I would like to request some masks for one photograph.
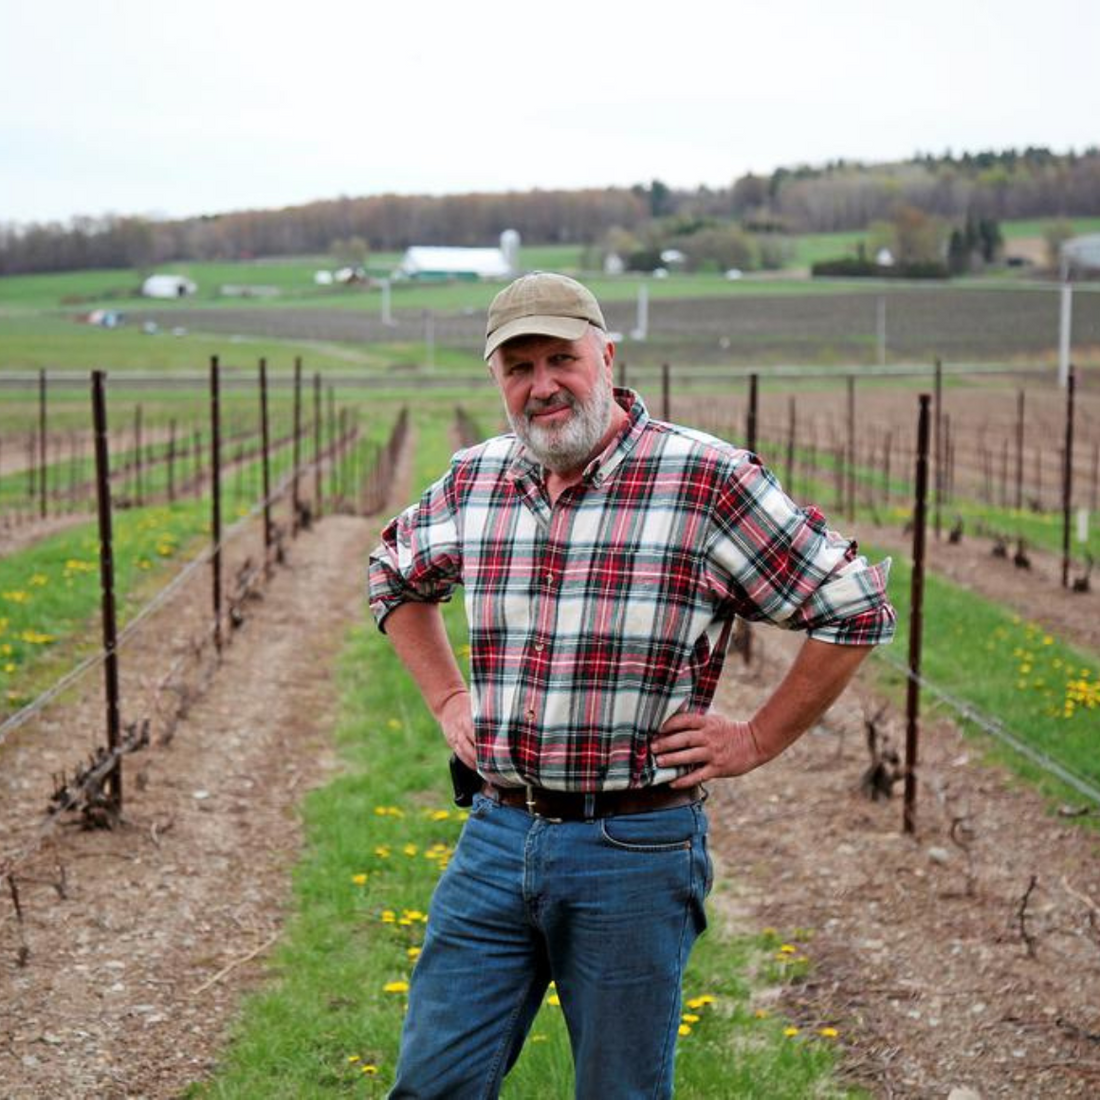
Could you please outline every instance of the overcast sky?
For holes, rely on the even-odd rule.
[[[286,205],[346,195],[626,185],[657,178],[676,186],[724,186],[746,171],[834,159],[890,160],[915,153],[1045,145],[1061,152],[1100,143],[1100,5],[1094,0],[878,0],[789,0],[785,3],[571,0],[524,4],[516,0],[322,0],[292,4],[246,0],[178,0],[170,3],[0,0],[0,221],[24,222],[110,212],[174,216]]]

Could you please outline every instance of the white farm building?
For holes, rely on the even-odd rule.
[[[512,269],[501,248],[476,248],[421,246],[414,246],[407,249],[395,273],[397,278],[424,279],[491,279],[506,278],[512,274]]]
[[[1089,271],[1100,271],[1100,234],[1088,234],[1065,241],[1062,247],[1063,257],[1071,268]]]
[[[172,274],[155,274],[148,277],[142,285],[142,294],[147,297],[163,299],[176,299],[193,295],[197,290],[197,285],[189,279],[183,276]]]

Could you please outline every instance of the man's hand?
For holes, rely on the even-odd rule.
[[[672,788],[690,787],[710,779],[742,775],[763,763],[769,758],[762,750],[751,722],[736,721],[713,711],[706,714],[684,713],[675,715],[665,723],[650,746],[660,767],[688,767],[692,769],[671,783]]]
[[[748,722],[732,720],[714,712],[707,714],[681,713],[667,720],[650,744],[659,766],[686,767],[693,769],[670,784],[675,788],[688,787],[711,778],[739,776],[776,757],[816,722],[842,691],[872,648],[868,646],[841,646],[807,638],[780,685]]]
[[[445,739],[452,750],[466,766],[476,771],[477,765],[473,723],[469,693],[465,690],[455,692],[445,700],[439,712],[438,719]]]

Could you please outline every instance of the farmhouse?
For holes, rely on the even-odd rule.
[[[197,290],[197,284],[183,276],[172,274],[155,274],[148,277],[142,285],[142,294],[147,297],[165,299],[175,299],[193,295]]]
[[[1088,272],[1100,271],[1100,234],[1088,234],[1067,240],[1063,245],[1063,257],[1072,268]]]
[[[396,278],[423,279],[479,279],[506,278],[513,274],[513,268],[501,248],[477,248],[415,246],[408,248],[394,274]]]

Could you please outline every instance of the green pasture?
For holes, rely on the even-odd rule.
[[[188,330],[176,336],[166,329],[152,336],[143,334],[136,325],[107,329],[56,316],[22,315],[0,318],[0,373],[45,370],[86,371],[100,368],[110,373],[130,371],[159,372],[163,373],[205,371],[212,356],[217,354],[225,367],[254,370],[260,358],[267,359],[269,371],[290,371],[296,357],[302,358],[307,370],[386,370],[395,358],[387,346],[302,340],[287,340],[246,335],[207,334]]]
[[[1075,236],[1100,232],[1100,217],[1073,217],[1066,219],[1048,218],[1012,220],[1001,222],[1001,233],[1006,240],[1034,237],[1041,237],[1051,225],[1066,221],[1071,223]]]

